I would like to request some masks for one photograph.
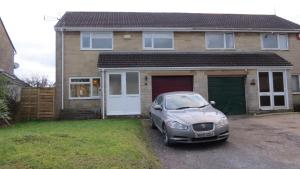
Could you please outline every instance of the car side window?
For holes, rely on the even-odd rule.
[[[161,96],[160,95],[157,99],[157,101],[156,101],[158,105],[162,105],[163,101],[163,97]]]

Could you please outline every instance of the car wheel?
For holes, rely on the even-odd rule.
[[[219,140],[219,142],[224,143],[228,140],[228,137],[225,138],[221,140]]]
[[[157,128],[151,116],[150,115],[151,127],[153,129],[157,129]]]
[[[163,133],[162,131],[163,137],[163,141],[166,146],[170,146],[174,144],[173,143],[170,139],[167,131],[165,126],[163,126]]]

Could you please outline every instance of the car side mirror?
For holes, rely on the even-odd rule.
[[[214,106],[216,103],[215,101],[210,101],[210,104]]]
[[[162,106],[157,104],[156,105],[155,104],[153,108],[156,110],[160,110],[161,111],[162,110]]]

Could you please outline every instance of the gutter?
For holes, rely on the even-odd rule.
[[[110,71],[117,70],[155,70],[232,70],[249,69],[257,69],[262,70],[279,69],[291,69],[294,67],[292,66],[229,66],[227,67],[132,67],[114,68],[105,68],[107,70],[112,70]],[[103,68],[99,68],[100,70],[105,69]]]
[[[274,32],[295,33],[299,33],[300,29],[276,29],[263,28],[259,29],[251,28],[218,28],[198,27],[123,27],[119,28],[113,27],[55,27],[55,30],[65,29],[67,31],[169,31],[190,32],[207,32],[222,31],[227,32],[225,31],[240,32],[269,32],[273,33]]]
[[[62,84],[61,88],[62,92],[60,93],[62,93],[61,98],[62,99],[61,106],[62,111],[64,108],[64,31],[63,33],[64,29],[62,27],[61,32],[62,35],[61,40],[62,45],[61,52],[61,64],[62,62],[61,70],[62,74],[61,78]]]
[[[105,104],[104,106],[105,103],[105,99],[104,101],[105,97],[105,85],[104,87],[105,82],[104,84],[105,74],[104,69],[100,69],[101,71],[101,86],[102,92],[101,90],[102,98],[102,119],[105,119]]]

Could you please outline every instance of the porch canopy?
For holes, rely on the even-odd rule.
[[[253,52],[249,53],[241,52],[208,52],[210,53],[202,52],[137,52],[101,52],[99,55],[98,64],[98,68],[142,68],[169,68],[173,67],[182,68],[191,68],[195,67],[203,68],[226,67],[288,67],[292,67],[292,64],[286,60],[275,53],[267,52]]]

